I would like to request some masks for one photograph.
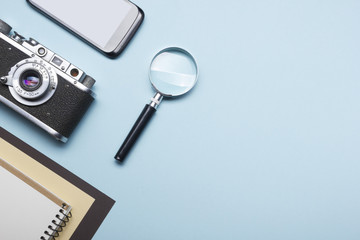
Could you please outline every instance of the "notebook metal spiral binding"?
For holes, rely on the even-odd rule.
[[[59,233],[63,231],[63,229],[69,221],[72,216],[71,211],[67,213],[65,212],[65,208],[67,205],[63,203],[62,206],[62,207],[59,211],[60,214],[56,214],[55,217],[58,220],[52,220],[52,223],[54,226],[49,225],[48,228],[52,232],[46,231],[48,230],[44,231],[44,235],[39,238],[42,240],[55,240],[55,238],[59,237]]]

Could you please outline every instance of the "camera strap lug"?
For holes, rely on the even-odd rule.
[[[4,76],[0,78],[0,83],[4,85],[12,86],[12,81],[9,81],[9,79],[12,79],[7,76]]]

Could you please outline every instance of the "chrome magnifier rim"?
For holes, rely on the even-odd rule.
[[[151,84],[154,89],[163,96],[166,97],[175,97],[183,95],[187,93],[192,89],[193,89],[196,84],[198,80],[199,72],[199,68],[196,60],[191,53],[184,49],[180,47],[167,47],[158,52],[152,59],[152,61],[151,61],[148,73]],[[161,91],[157,88],[153,82],[153,78],[151,73],[153,64],[157,57],[163,53],[167,52],[171,52],[169,51],[175,51],[180,52],[184,54],[193,62],[195,69],[196,73],[195,78],[191,86],[184,92],[177,94],[171,94],[165,93]]]

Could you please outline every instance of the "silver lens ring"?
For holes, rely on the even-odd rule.
[[[51,65],[41,59],[35,58],[30,58],[21,61],[18,63],[10,70],[9,75],[12,79],[12,86],[9,87],[10,92],[15,99],[19,102],[25,105],[30,106],[36,106],[44,103],[50,99],[55,92],[58,82],[57,75]],[[33,75],[37,76],[29,79],[34,81],[29,83],[29,80],[23,78],[28,72],[30,76]],[[24,87],[28,85],[30,87]]]

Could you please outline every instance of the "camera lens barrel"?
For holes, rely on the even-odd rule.
[[[40,59],[34,58],[29,58],[21,61],[12,67],[8,75],[12,80],[12,87],[9,87],[9,90],[12,96],[19,102],[24,105],[29,106],[38,106],[48,101],[52,97],[55,92],[57,85],[58,80],[57,75],[50,64]]]
[[[8,35],[10,32],[12,28],[12,27],[5,22],[0,19],[0,32],[6,35]]]

